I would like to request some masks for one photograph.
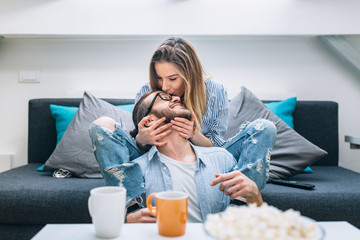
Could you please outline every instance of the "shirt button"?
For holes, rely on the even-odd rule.
[[[167,168],[165,167],[163,167],[163,170],[167,170]]]

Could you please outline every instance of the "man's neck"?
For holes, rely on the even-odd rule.
[[[164,154],[166,156],[178,161],[185,163],[192,163],[196,161],[196,156],[193,149],[190,144],[188,140],[180,136],[178,132],[177,131],[173,131],[163,140],[167,141],[167,144],[163,146],[159,147],[157,147],[160,153]]]

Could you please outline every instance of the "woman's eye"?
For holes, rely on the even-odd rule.
[[[168,80],[173,81],[174,81],[178,78],[171,78]]]

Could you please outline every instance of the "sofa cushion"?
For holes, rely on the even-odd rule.
[[[265,118],[275,123],[277,130],[277,136],[275,144],[273,148],[270,164],[270,172],[269,179],[287,178],[296,174],[304,170],[307,166],[311,165],[326,155],[326,151],[323,150],[307,140],[295,131],[266,107],[251,91],[244,87],[242,87],[240,93],[229,103],[229,123],[225,138],[230,138],[238,132],[242,124],[248,121],[253,121],[258,118]]]
[[[105,185],[105,181],[101,179],[93,179],[75,178],[59,179],[53,178],[49,172],[36,173],[35,170],[41,163],[33,163],[10,170],[0,174],[0,213],[0,223],[15,224],[37,224],[60,223],[90,223],[91,219],[88,210],[87,205],[90,189]],[[360,227],[360,197],[359,187],[355,184],[360,182],[360,174],[337,166],[313,166],[314,174],[299,174],[289,179],[315,184],[315,190],[308,190],[276,185],[268,183],[261,192],[265,202],[278,208],[284,210],[291,208],[299,211],[304,215],[319,221],[347,221],[356,226]]]
[[[36,172],[36,168],[40,166],[40,163],[33,163],[27,165],[9,170],[0,174],[0,223],[29,224],[66,223],[90,223],[91,219],[88,212],[87,203],[90,190],[97,187],[106,185],[104,179],[97,179],[73,178],[59,179],[52,177],[52,173],[48,172]]]
[[[59,143],[67,128],[71,122],[79,108],[78,107],[66,106],[58,105],[54,104],[50,104],[50,110],[53,117],[55,121],[56,126],[57,138],[57,144]],[[134,108],[134,104],[123,104],[125,105],[121,105],[115,106],[123,110],[127,111],[132,114],[133,108]]]
[[[50,157],[46,162],[43,169],[45,171],[51,171],[60,169],[60,168],[68,170],[72,173],[73,176],[89,178],[101,178],[102,176],[97,162],[93,153],[91,141],[88,131],[91,123],[98,118],[102,116],[107,116],[112,118],[123,125],[125,129],[130,130],[134,129],[134,125],[130,113],[120,109],[92,95],[88,92],[84,92],[84,96],[79,108],[70,124],[66,130],[61,140]]]
[[[314,174],[299,174],[290,178],[290,180],[314,184],[315,186],[314,190],[307,190],[268,183],[261,192],[264,201],[280,209],[285,210],[291,208],[301,212],[301,214],[319,221],[347,221],[360,228],[360,192],[358,184],[360,181],[360,174],[356,172],[336,166],[312,166]]]
[[[289,98],[282,101],[269,102],[265,102],[264,105],[269,108],[269,109],[289,126],[293,129],[294,129],[293,118],[293,114],[296,107],[297,99],[296,97],[291,97],[293,98]],[[306,173],[312,173],[312,169],[308,166],[301,172]]]

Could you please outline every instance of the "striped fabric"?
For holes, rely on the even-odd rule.
[[[224,136],[227,128],[228,122],[228,109],[229,111],[227,91],[224,86],[218,82],[210,79],[205,81],[206,90],[207,94],[206,111],[205,115],[203,115],[201,133],[212,141],[213,146],[221,146],[225,143]],[[138,92],[135,99],[135,104],[146,92],[150,91],[150,86],[149,82],[144,85],[141,88]]]

